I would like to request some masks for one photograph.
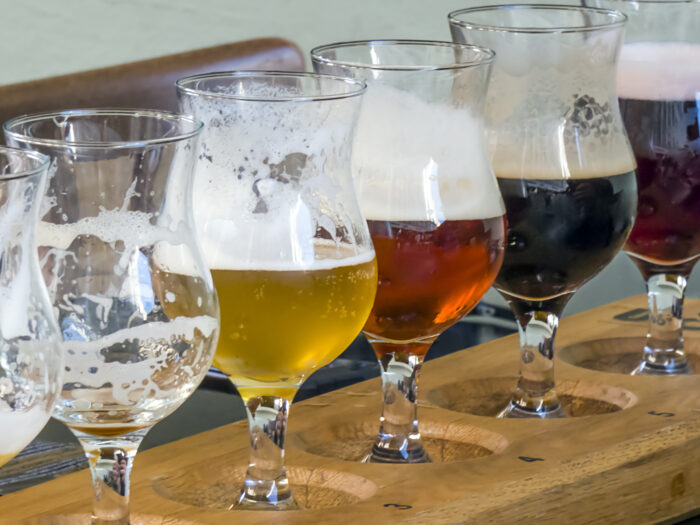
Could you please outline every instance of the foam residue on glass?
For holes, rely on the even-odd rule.
[[[549,45],[546,53],[541,52],[542,39],[547,38],[547,34],[508,34],[506,39],[501,32],[482,31],[480,44],[495,50],[497,58],[494,63],[486,108],[489,151],[496,176],[500,178],[555,179],[579,179],[609,176],[632,171],[636,166],[622,125],[616,94],[613,90],[619,31],[601,31],[592,33],[584,31],[556,34],[556,45]]]
[[[351,106],[337,100],[309,103],[297,102],[237,100],[211,97],[198,99],[195,114],[208,124],[202,134],[200,156],[196,169],[194,189],[194,210],[199,238],[209,266],[213,269],[304,270],[325,269],[367,261],[374,258],[368,243],[355,242],[358,235],[366,235],[365,231],[355,231],[352,224],[364,224],[356,215],[355,206],[343,204],[352,196],[351,182],[347,176],[351,145],[347,122],[353,118]],[[248,92],[267,99],[297,94],[293,86],[248,83]],[[240,94],[235,86],[216,89],[221,93]],[[191,102],[186,96],[183,100],[186,110],[192,112]]]
[[[41,266],[55,273],[48,285],[51,294],[60,298],[57,304],[66,362],[60,417],[74,425],[102,425],[110,421],[147,426],[170,413],[202,379],[211,360],[210,356],[202,356],[202,352],[213,353],[219,325],[214,317],[200,314],[207,291],[204,272],[197,260],[189,227],[172,208],[176,205],[184,206],[185,196],[169,194],[159,210],[153,213],[131,209],[129,204],[133,196],[139,197],[135,179],[125,193],[122,205],[113,209],[99,208],[95,216],[83,216],[74,222],[40,222],[37,231],[37,244],[42,255]],[[96,268],[89,267],[94,259]],[[105,274],[95,272],[100,267]]]

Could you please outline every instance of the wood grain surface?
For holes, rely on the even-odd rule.
[[[700,376],[642,377],[576,366],[578,358],[591,367],[592,357],[606,351],[607,367],[621,369],[615,354],[623,360],[645,332],[643,316],[628,320],[624,314],[644,307],[646,298],[637,296],[561,320],[558,336],[557,381],[572,417],[558,420],[502,420],[492,417],[511,391],[518,368],[517,336],[510,336],[429,362],[422,371],[420,425],[435,463],[408,466],[363,464],[356,461],[369,449],[379,414],[379,379],[361,383],[296,404],[291,411],[287,461],[295,494],[306,510],[279,513],[227,510],[235,498],[246,466],[248,444],[246,422],[239,422],[143,452],[134,462],[132,500],[133,524],[198,524],[397,523],[406,524],[508,523],[654,523],[693,513],[700,505]],[[88,523],[91,499],[88,472],[82,471],[0,498],[0,519],[4,523]],[[700,317],[700,300],[687,300],[685,314],[690,320]],[[700,356],[700,339],[691,338],[686,339],[689,352]]]

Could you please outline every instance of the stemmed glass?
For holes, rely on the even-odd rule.
[[[39,268],[34,241],[34,232],[49,163],[49,158],[38,153],[0,147],[0,427],[0,466],[9,461],[31,441],[46,423],[59,392],[63,359],[59,346],[60,336]]]
[[[687,280],[700,256],[700,134],[698,124],[700,100],[700,2],[685,0],[587,0],[587,4],[619,10],[628,16],[625,44],[621,52],[617,83],[621,111],[638,165],[637,176],[639,199],[636,222],[624,249],[640,270],[647,284],[649,311],[649,325],[642,360],[632,374],[671,375],[693,373],[684,352],[682,328],[683,299]]]
[[[399,40],[379,40],[332,44],[315,48],[311,53],[315,71],[363,79],[369,84],[360,119],[353,157],[354,179],[377,253],[379,282],[376,301],[364,331],[379,361],[383,388],[383,407],[377,439],[365,461],[385,463],[415,463],[431,461],[420,440],[417,412],[417,389],[420,369],[426,353],[439,334],[467,314],[491,286],[503,259],[505,229],[504,208],[483,141],[483,105],[493,52],[483,48],[443,42]]]
[[[49,185],[45,196],[36,238],[44,278],[62,331],[65,362],[63,388],[53,415],[70,427],[82,445],[89,460],[94,494],[93,523],[129,523],[129,476],[138,445],[150,427],[174,411],[197,387],[211,364],[218,334],[218,309],[215,291],[195,238],[191,206],[192,174],[195,151],[202,124],[189,117],[152,110],[104,110],[67,111],[19,117],[3,124],[8,143],[40,151],[52,158]]]
[[[312,372],[337,357],[358,334],[371,308],[377,285],[375,253],[354,193],[350,171],[351,147],[364,84],[353,80],[299,73],[257,72],[231,72],[191,77],[176,82],[182,109],[206,122],[196,174],[194,210],[200,239],[220,298],[223,330],[214,363],[230,377],[245,403],[250,429],[250,459],[241,496],[231,505],[249,509],[291,509],[299,507],[292,496],[284,464],[284,444],[290,404],[299,386]]]
[[[501,414],[505,417],[561,417],[566,415],[554,390],[553,354],[556,329],[561,312],[576,290],[605,267],[622,247],[633,224],[636,207],[635,163],[621,120],[615,90],[615,66],[624,31],[625,15],[613,11],[569,6],[538,5],[507,5],[471,8],[453,12],[448,17],[454,41],[483,45],[495,50],[496,58],[486,104],[486,127],[493,166],[505,202],[509,228],[504,264],[494,285],[509,303],[519,325],[521,353],[520,375],[513,398]]]

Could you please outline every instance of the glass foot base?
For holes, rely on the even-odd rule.
[[[631,373],[630,375],[647,375],[664,376],[687,375],[695,374],[686,361],[683,365],[667,366],[651,363],[645,360],[643,360]]]
[[[408,449],[400,449],[383,447],[378,444],[374,444],[371,453],[362,460],[363,463],[407,464],[426,463],[432,462],[430,458],[421,444]]]
[[[242,510],[298,510],[302,508],[296,501],[292,495],[288,481],[286,477],[275,481],[247,479],[237,501],[233,507]]]
[[[506,408],[501,411],[497,416],[499,418],[536,418],[543,419],[568,417],[561,404],[548,407],[541,407],[533,410],[524,408],[511,401]]]
[[[249,499],[242,495],[233,508],[240,510],[277,510],[281,511],[286,510],[301,510],[302,508],[293,497],[288,498],[284,500],[275,502],[267,500],[257,500]]]

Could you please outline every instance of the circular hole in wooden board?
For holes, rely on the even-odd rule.
[[[233,506],[240,493],[246,471],[245,467],[228,467],[216,464],[211,464],[184,473],[155,479],[152,486],[156,493],[166,499],[193,506],[219,510],[236,510]],[[320,468],[312,468],[293,466],[288,466],[287,470],[294,498],[303,509],[314,509],[334,507],[356,503],[374,495],[377,488],[375,484],[365,478],[352,474]]]
[[[611,338],[586,341],[567,346],[558,351],[559,358],[563,361],[572,365],[592,370],[612,373],[629,374],[639,365],[642,359],[644,346],[646,341],[644,337],[631,337],[627,338]],[[690,368],[697,373],[700,372],[700,339],[687,337],[683,342]]]
[[[454,423],[441,423],[428,421],[420,421],[419,429],[424,446],[433,463],[465,461],[502,452],[508,445],[506,438],[499,434],[473,426]],[[329,425],[319,432],[319,429],[291,435],[289,443],[311,454],[359,463],[368,455],[377,436],[379,421],[372,420],[349,424]]]
[[[481,416],[494,417],[508,404],[517,381],[517,377],[497,377],[456,382],[441,386],[428,392],[426,398],[432,403],[442,408],[449,410]],[[633,393],[621,388],[607,385],[590,383],[580,381],[566,380],[556,384],[555,389],[568,415],[572,417],[578,417],[611,413],[628,408],[635,404],[637,399]]]

